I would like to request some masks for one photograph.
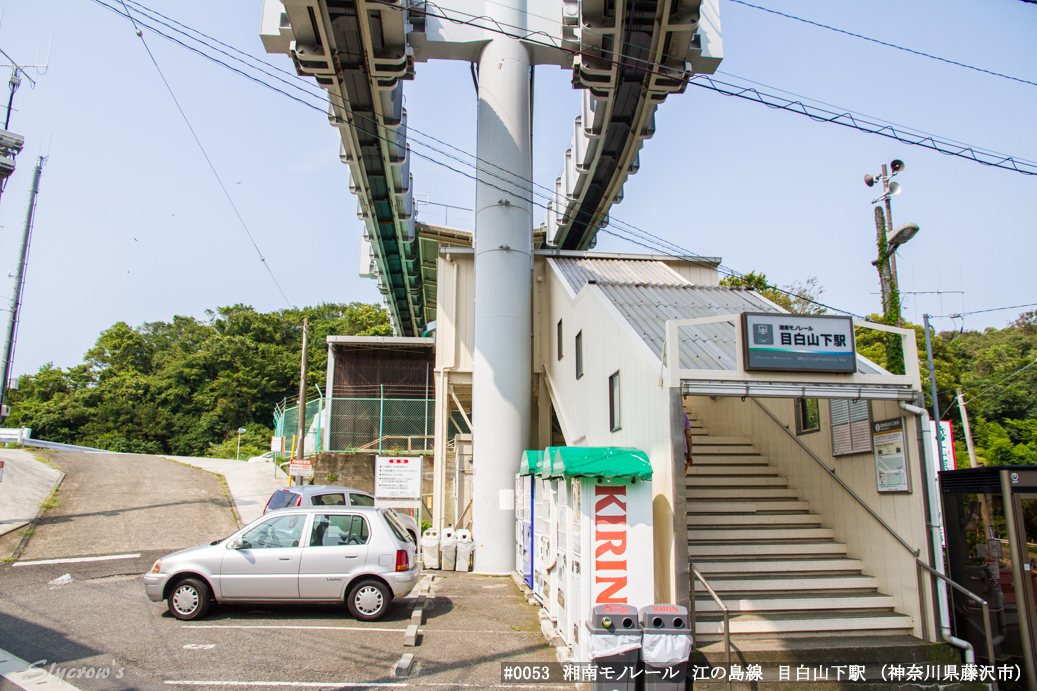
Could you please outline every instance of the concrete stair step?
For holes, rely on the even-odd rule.
[[[697,458],[702,456],[721,455],[758,455],[760,451],[759,447],[750,444],[726,445],[721,445],[715,444],[716,437],[703,437],[701,440],[693,438],[692,455]]]
[[[745,456],[737,456],[727,455],[696,457],[697,458],[693,458],[692,468],[699,465],[711,467],[734,465],[739,466],[750,466],[769,465],[770,460],[768,456],[751,455]]]
[[[702,465],[693,463],[688,470],[688,477],[695,476],[712,476],[716,477],[735,476],[778,476],[779,472],[776,468],[766,465]]]
[[[775,487],[785,487],[789,484],[784,477],[773,477],[769,476],[747,477],[730,476],[726,477],[704,476],[689,476],[686,483],[687,487],[731,486],[746,487],[762,486]]]
[[[805,512],[809,510],[809,502],[791,501],[768,501],[754,502],[732,501],[695,501],[687,503],[687,512],[689,516],[695,514],[712,514],[716,513],[731,514],[743,514],[770,515],[766,512]]]
[[[817,612],[807,616],[791,617],[778,617],[773,614],[765,616],[744,616],[732,617],[730,621],[730,630],[732,635],[755,636],[772,636],[776,634],[801,634],[814,635],[828,633],[853,632],[857,633],[872,632],[876,635],[883,635],[892,632],[910,631],[915,625],[912,617],[891,612],[878,615],[866,616],[847,616],[842,613],[828,617],[816,616]],[[697,619],[695,628],[698,635],[705,636],[713,635],[720,636],[723,631],[723,619],[713,621]]]
[[[706,578],[715,592],[742,593],[773,592],[801,593],[803,591],[819,592],[857,590],[862,591],[875,591],[878,586],[877,578],[861,575],[789,577],[762,575],[751,577],[744,575],[721,575],[715,574]],[[699,581],[695,579],[695,592],[701,594],[707,592]],[[721,594],[722,600],[727,598]]]
[[[793,595],[778,597],[756,597],[740,599],[720,597],[731,613],[762,612],[783,612],[801,613],[808,610],[892,610],[895,603],[894,597],[877,594],[868,595],[801,597]],[[696,617],[700,613],[721,612],[720,608],[708,594],[696,594]]]
[[[707,436],[709,433],[707,428],[701,427],[697,428],[693,427],[688,431],[692,437]],[[694,444],[694,438],[692,443]]]
[[[778,527],[757,529],[736,527],[734,528],[723,528],[691,529],[687,531],[688,541],[695,540],[713,542],[777,542],[782,541],[834,539],[834,530],[829,528],[797,527]]]
[[[792,573],[860,573],[863,568],[863,561],[851,559],[782,559],[759,559],[745,560],[737,559],[696,563],[696,568],[712,583],[711,574],[721,577],[725,575],[743,575],[751,573],[783,574]]]
[[[738,445],[751,445],[753,441],[751,437],[727,437],[715,436],[709,438],[708,442],[703,442],[715,446]]]
[[[713,526],[780,526],[821,526],[821,516],[807,513],[789,514],[783,513],[771,514],[747,513],[745,514],[702,515],[695,514],[689,515],[687,521],[689,526],[693,525],[706,527]]]
[[[818,542],[762,544],[758,543],[732,543],[720,544],[689,541],[688,550],[692,562],[697,564],[710,557],[736,557],[740,558],[754,556],[791,557],[795,555],[828,556],[838,556],[847,554],[847,546],[832,541]]]
[[[795,490],[784,488],[706,487],[700,488],[697,484],[695,489],[686,489],[686,495],[689,507],[694,500],[704,500],[714,502],[728,500],[741,503],[756,503],[760,504],[767,503],[767,500],[776,500],[783,499],[798,500],[798,495]]]

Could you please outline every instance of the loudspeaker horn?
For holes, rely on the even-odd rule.
[[[875,177],[869,174],[864,176],[864,180],[866,184],[868,187],[872,187],[875,183]]]
[[[896,195],[900,194],[901,190],[901,185],[896,182],[889,182],[889,193],[892,195]]]
[[[902,160],[898,159],[894,159],[890,165],[892,172],[897,173],[902,172],[905,168],[905,164]]]

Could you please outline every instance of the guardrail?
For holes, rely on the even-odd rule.
[[[703,585],[722,611],[724,620],[723,631],[725,650],[725,659],[727,670],[725,677],[730,674],[731,664],[730,628],[729,613],[729,609],[718,596],[703,576],[694,565],[690,565],[690,569],[692,573]],[[695,620],[695,608],[691,606],[691,630],[694,636],[696,627]],[[691,599],[694,601],[694,587],[692,587]],[[728,688],[730,688],[730,679],[728,679]]]

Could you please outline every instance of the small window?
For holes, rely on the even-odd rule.
[[[369,530],[366,521],[360,516],[325,514],[318,514],[314,516],[309,547],[335,546],[358,546],[366,544],[369,538]]]
[[[563,357],[563,323],[560,319],[557,324],[557,333],[556,337],[557,347],[557,359],[560,361]]]
[[[796,412],[797,434],[803,434],[816,432],[820,429],[819,406],[818,399],[811,399],[803,398],[796,400]]]
[[[832,452],[834,456],[871,452],[873,450],[870,423],[870,410],[868,400],[830,399],[829,404],[832,439]]]
[[[583,364],[582,339],[582,330],[575,336],[575,350],[576,372],[576,378],[579,379],[584,375]]]
[[[350,501],[352,506],[374,506],[374,498],[368,495],[362,494],[354,493],[350,495]]]
[[[609,403],[610,429],[613,433],[621,428],[621,421],[620,416],[621,412],[620,401],[620,373],[618,371],[609,377]]]
[[[282,12],[280,16],[279,28],[285,29],[291,28],[290,20],[287,13]]]
[[[318,506],[345,506],[345,497],[343,493],[332,493],[330,494],[316,495],[311,497],[311,505]]]

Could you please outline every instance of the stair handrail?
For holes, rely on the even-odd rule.
[[[721,608],[724,620],[723,630],[725,650],[726,670],[725,677],[730,674],[731,662],[730,630],[729,621],[729,609],[718,596],[703,576],[692,563],[689,567],[694,576],[702,583],[718,606]],[[696,631],[695,616],[696,608],[691,608],[692,619],[690,628],[693,633]]]
[[[980,603],[982,608],[988,658],[991,664],[995,664],[993,641],[989,618],[989,607],[987,601],[963,587],[935,569],[926,564],[920,559],[916,559],[916,564],[921,575],[923,569],[930,574],[930,577],[935,576],[974,601]],[[927,631],[927,625],[924,606],[920,610],[922,621],[922,630]],[[995,679],[992,691],[997,691],[997,684]]]
[[[844,482],[836,475],[835,470],[829,467],[777,418],[770,410],[754,397],[750,397],[763,411],[813,459],[837,482],[888,532],[917,559],[921,550],[913,548],[870,507]]]

